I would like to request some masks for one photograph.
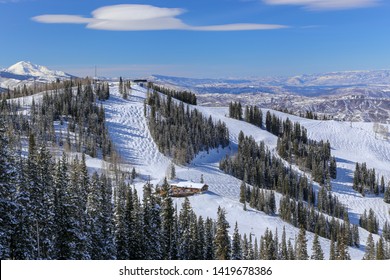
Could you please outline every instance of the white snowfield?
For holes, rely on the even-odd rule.
[[[287,237],[293,239],[298,235],[298,229],[282,221],[277,215],[271,216],[248,207],[248,211],[243,211],[243,205],[239,203],[239,188],[241,181],[220,171],[218,167],[219,161],[227,154],[233,154],[237,151],[238,135],[241,130],[247,135],[252,135],[256,141],[264,141],[271,151],[276,145],[276,137],[266,131],[244,122],[228,118],[228,108],[192,106],[198,108],[205,116],[211,115],[215,121],[219,119],[226,123],[229,129],[231,145],[224,149],[217,149],[201,153],[187,166],[176,166],[176,178],[198,182],[203,174],[204,182],[209,186],[209,191],[203,194],[190,197],[191,204],[195,212],[204,217],[216,218],[218,205],[226,209],[231,233],[237,221],[241,234],[252,234],[258,238],[268,228],[274,231],[277,227],[280,240],[283,227],[286,228]],[[384,174],[386,183],[390,180],[390,142],[373,133],[373,123],[351,123],[331,121],[315,121],[275,112],[282,118],[289,118],[294,121],[298,121],[307,128],[309,137],[316,140],[329,140],[332,147],[332,154],[337,157],[338,173],[337,179],[332,182],[333,191],[348,208],[352,224],[358,223],[359,216],[366,210],[373,209],[379,220],[381,229],[386,220],[390,220],[390,205],[383,203],[383,197],[363,197],[358,193],[352,190],[352,177],[356,162],[366,162],[369,168],[376,168],[378,176]],[[169,168],[171,159],[160,153],[149,132],[146,119],[143,112],[146,89],[135,85],[129,93],[129,97],[126,101],[120,96],[117,85],[110,88],[110,99],[104,102],[109,132],[123,163],[127,166],[134,167],[142,179],[137,179],[135,183],[138,193],[142,195],[142,187],[145,181],[149,176],[153,184],[161,183]],[[352,259],[361,259],[364,254],[364,247],[368,234],[366,230],[360,228],[360,249],[349,247],[349,252]],[[325,257],[329,257],[330,240],[320,238]],[[307,232],[308,252],[310,256],[314,234]],[[174,198],[179,210],[184,198]],[[277,206],[281,195],[276,194]],[[268,109],[263,109],[264,114]]]

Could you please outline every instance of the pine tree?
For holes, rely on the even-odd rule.
[[[173,245],[172,243],[174,239],[174,219],[175,211],[173,207],[173,203],[172,199],[169,195],[169,186],[167,182],[165,182],[162,187],[162,207],[161,212],[162,224],[161,228],[162,240],[161,239],[162,245],[162,255],[163,259],[167,259],[168,260],[173,258],[171,250]]]
[[[143,202],[143,213],[144,218],[143,231],[144,244],[145,248],[153,248],[153,250],[149,250],[145,252],[145,259],[154,260],[158,260],[162,258],[161,237],[161,218],[159,210],[160,206],[157,202],[155,196],[152,192],[152,184],[148,183],[144,185]]]
[[[115,231],[115,244],[117,252],[116,258],[120,260],[129,259],[128,242],[129,237],[128,232],[129,231],[127,221],[130,221],[130,217],[131,211],[127,212],[128,208],[132,209],[133,203],[132,196],[130,196],[126,189],[126,185],[122,177],[115,189],[114,196],[115,209],[114,213]]]
[[[382,174],[381,178],[380,187],[379,191],[381,192],[379,193],[384,193],[385,191],[385,184],[384,177]]]
[[[375,245],[372,234],[370,233],[367,239],[366,245],[365,252],[363,259],[366,260],[375,260],[376,256],[375,247]]]
[[[245,203],[246,201],[246,185],[244,181],[243,180],[240,186],[240,197],[239,202],[241,203]]]
[[[215,228],[213,220],[211,218],[207,218],[205,224],[205,239],[204,258],[206,260],[213,260],[214,258],[214,241],[213,243],[215,232]]]
[[[130,225],[129,222],[127,227],[129,239],[128,242],[129,259],[133,259],[140,260],[146,259],[147,249],[145,239],[145,212],[142,206],[135,188],[133,188],[132,195],[132,210],[129,216]]]
[[[311,259],[316,260],[322,260],[324,259],[324,255],[320,244],[319,241],[318,235],[316,234],[315,234],[313,242],[312,251]]]
[[[190,231],[189,254],[188,259],[193,260],[197,260],[202,259],[203,256],[202,251],[203,248],[199,245],[201,245],[199,241],[199,231],[197,218],[194,212],[191,214],[190,223]]]
[[[282,238],[281,243],[279,247],[279,254],[278,259],[284,260],[288,260],[288,251],[286,239],[286,235],[285,226],[283,226]]]
[[[350,260],[350,256],[348,251],[348,247],[347,245],[348,239],[347,241],[343,232],[339,232],[337,246],[336,250],[337,254],[336,258],[339,260]]]
[[[196,246],[198,254],[197,259],[202,260],[204,259],[205,245],[206,247],[205,239],[205,235],[206,233],[205,228],[205,224],[204,220],[202,216],[199,216],[198,219],[198,227],[197,225],[198,230],[197,239],[196,237],[197,242],[197,246]]]
[[[102,243],[103,237],[103,224],[101,219],[101,215],[102,205],[101,207],[102,199],[100,189],[99,187],[100,183],[98,174],[96,172],[92,175],[91,182],[90,191],[88,195],[87,208],[88,221],[89,239],[89,243],[91,259],[95,260],[99,260],[103,259],[103,252],[104,248]]]
[[[305,229],[301,226],[295,246],[295,255],[297,260],[307,260],[309,257],[307,251],[307,244],[306,233]]]
[[[16,201],[19,205],[17,213],[18,224],[16,225],[14,243],[15,249],[13,253],[15,259],[34,259],[38,258],[38,252],[39,230],[40,226],[37,219],[37,212],[42,206],[39,200],[39,195],[36,191],[40,191],[38,180],[36,176],[37,152],[34,135],[30,133],[29,142],[29,154],[22,175],[22,180],[16,196]]]
[[[384,260],[385,258],[385,253],[384,242],[382,237],[380,237],[380,238],[376,244],[376,259],[379,260]]]
[[[242,259],[241,239],[241,237],[238,230],[238,226],[237,222],[236,222],[233,235],[232,246],[232,254],[231,259],[234,260],[238,260]]]
[[[294,260],[296,259],[294,249],[292,245],[290,240],[289,239],[287,244],[288,252],[288,259],[290,260]]]
[[[69,217],[68,217],[73,225],[73,231],[75,234],[74,238],[75,250],[75,259],[90,259],[91,257],[89,253],[88,246],[88,236],[90,232],[88,228],[87,203],[87,199],[89,190],[90,190],[89,185],[85,186],[84,178],[82,172],[84,168],[80,162],[77,156],[76,157],[71,164],[69,170],[69,175],[70,182],[67,191],[69,200],[67,203],[72,206],[69,209]]]
[[[54,202],[55,198],[54,179],[54,163],[50,153],[43,144],[40,149],[37,161],[37,168],[38,180],[40,183],[41,192],[42,206],[38,213],[38,229],[39,233],[38,252],[38,258],[45,259],[55,259],[54,251],[55,243],[54,237],[55,235],[54,227],[55,229],[55,215]]]
[[[330,253],[329,260],[336,260],[336,252],[335,243],[333,237],[331,238],[330,247]]]
[[[179,246],[179,259],[181,259],[185,260],[189,259],[190,251],[189,253],[190,247],[190,237],[191,239],[190,230],[190,223],[193,212],[188,197],[186,197],[182,205],[182,209],[180,210],[179,221],[179,238],[178,242]]]
[[[228,233],[229,224],[228,223],[226,219],[226,211],[220,207],[218,207],[217,218],[216,230],[216,234],[214,239],[215,253],[215,259],[220,260],[226,260],[230,259],[231,255],[231,248],[230,239]]]
[[[5,132],[5,127],[2,114],[0,114],[0,211],[1,215],[0,222],[0,259],[3,260],[13,258],[13,254],[11,251],[11,242],[15,226],[18,223],[16,215],[17,205],[15,202],[16,187],[18,183],[18,173],[14,161]]]
[[[336,179],[337,177],[337,167],[336,158],[333,156],[330,161],[330,176],[331,178]]]
[[[389,183],[385,190],[384,195],[384,202],[390,204],[390,181]]]

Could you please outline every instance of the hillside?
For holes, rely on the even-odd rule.
[[[208,191],[202,194],[188,197],[195,214],[207,218],[217,219],[218,208],[223,207],[226,211],[226,218],[230,225],[229,234],[233,235],[234,226],[237,221],[240,233],[259,239],[267,229],[278,232],[278,239],[282,239],[282,232],[285,227],[286,239],[294,242],[299,233],[299,229],[281,219],[279,212],[282,195],[275,192],[276,214],[268,214],[250,207],[244,212],[243,204],[239,202],[241,181],[219,170],[219,162],[228,155],[232,156],[238,152],[239,136],[241,130],[257,142],[263,141],[272,154],[276,154],[277,137],[265,130],[245,122],[227,117],[229,111],[228,107],[211,107],[188,105],[189,110],[197,109],[207,119],[210,115],[214,121],[223,121],[229,130],[229,146],[201,152],[188,164],[175,166],[177,179],[191,181],[198,183],[202,178],[208,186]],[[355,122],[354,123],[330,120],[326,121],[310,120],[275,111],[270,111],[281,119],[288,119],[299,123],[307,129],[308,137],[314,140],[330,140],[333,154],[337,161],[337,178],[332,181],[332,192],[347,209],[351,223],[357,225],[360,217],[365,211],[374,210],[378,221],[380,235],[385,223],[389,218],[390,205],[383,202],[383,193],[379,196],[369,195],[363,196],[352,189],[353,174],[356,162],[366,162],[369,168],[375,168],[377,177],[383,175],[386,182],[390,182],[390,171],[388,164],[390,157],[390,143],[385,136],[374,132],[373,123]],[[123,98],[119,88],[119,83],[114,82],[109,85],[110,93],[108,100],[97,100],[97,107],[104,108],[105,116],[105,125],[117,155],[117,162],[123,174],[129,178],[133,168],[137,174],[135,180],[129,180],[142,201],[145,182],[149,181],[154,185],[161,185],[169,172],[172,159],[162,154],[150,133],[147,119],[144,114],[145,102],[148,90],[133,83],[129,90],[127,99]],[[94,157],[86,156],[86,164],[91,175],[96,170],[99,174],[113,176],[113,163],[105,160],[99,151]],[[71,146],[76,144],[78,136],[73,132],[68,132],[67,138],[71,139],[67,149],[63,144],[54,145],[50,148],[57,159],[61,157],[63,151],[68,151],[68,156],[72,159],[83,157]],[[32,103],[39,104],[49,97],[44,92],[34,95],[15,99],[24,115],[29,116]],[[369,232],[359,226],[359,248],[349,246],[348,250],[352,259],[361,259],[365,253],[365,245]],[[69,115],[54,122],[54,138],[58,144],[71,124]],[[320,243],[326,258],[329,258],[331,243],[329,239],[320,237]],[[57,98],[68,97],[80,97],[79,89],[68,87],[66,94],[60,92]],[[308,231],[305,236],[308,241],[308,253],[310,254],[315,234]],[[173,198],[174,208],[181,209],[185,198]],[[26,139],[20,143],[24,154],[27,150],[27,143]],[[292,171],[303,174],[296,166],[291,166]],[[313,182],[314,191],[318,193],[320,186]],[[114,186],[114,194],[118,194],[120,184]],[[379,240],[379,235],[374,234],[374,241]],[[115,207],[122,202],[115,200]],[[285,167],[289,167],[288,163],[283,160]],[[262,108],[264,115],[268,109]],[[84,87],[86,96],[88,87]],[[94,98],[91,90],[90,97]],[[92,114],[91,118],[97,117]]]
[[[240,229],[243,233],[261,235],[268,228],[273,230],[278,227],[279,235],[284,225],[289,238],[294,238],[298,233],[297,229],[284,222],[277,216],[269,216],[256,210],[242,211],[242,205],[238,202],[240,181],[233,177],[225,174],[218,169],[218,163],[227,154],[233,154],[237,151],[238,135],[241,130],[254,137],[256,141],[264,140],[267,145],[273,150],[276,145],[276,137],[263,130],[243,122],[227,118],[227,108],[219,107],[208,107],[196,106],[203,114],[210,115],[225,122],[229,128],[231,144],[229,148],[209,151],[210,153],[202,152],[187,166],[176,166],[176,173],[178,178],[199,182],[201,175],[209,186],[209,191],[205,194],[191,197],[190,201],[197,214],[215,218],[218,206],[223,206],[227,211],[227,217],[231,226],[237,221]],[[332,153],[336,156],[338,164],[338,178],[332,182],[334,192],[348,209],[352,223],[357,223],[359,215],[371,208],[376,212],[382,226],[389,217],[390,206],[385,204],[382,198],[372,197],[363,197],[352,189],[352,175],[354,170],[355,162],[367,162],[368,167],[375,167],[379,174],[383,174],[388,182],[390,178],[390,171],[388,167],[388,162],[390,158],[390,142],[380,139],[376,139],[372,129],[372,124],[364,123],[354,123],[352,129],[349,123],[332,121],[314,121],[274,112],[283,118],[288,117],[294,121],[300,121],[308,130],[310,138],[330,140],[333,149]],[[146,94],[146,89],[134,85],[128,100],[122,100],[116,86],[111,91],[111,98],[103,104],[106,110],[109,132],[122,158],[125,163],[135,167],[138,173],[144,178],[150,175],[153,183],[161,183],[166,173],[171,160],[160,153],[151,138],[143,112],[143,104]],[[351,257],[355,259],[361,259],[364,253],[364,245],[368,235],[366,230],[360,229],[361,249],[350,248]],[[329,240],[321,239],[321,244],[327,257],[329,253]],[[309,248],[315,235],[308,232]],[[140,192],[144,182],[139,182],[135,184]],[[184,199],[174,199],[179,207]]]

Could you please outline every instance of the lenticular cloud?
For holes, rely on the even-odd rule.
[[[185,24],[182,20],[176,17],[184,13],[185,10],[178,8],[164,8],[147,5],[135,5],[129,4],[127,5],[115,5],[102,7],[92,11],[92,17],[86,17],[75,15],[65,15],[61,14],[55,15],[40,15],[32,18],[34,21],[51,24],[55,23],[70,24],[86,24],[87,28],[103,30],[126,31],[149,30],[183,30],[206,31],[229,31],[252,30],[277,29],[288,27],[284,25],[270,24],[241,23],[207,26],[192,26]]]

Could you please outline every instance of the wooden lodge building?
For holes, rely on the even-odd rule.
[[[183,181],[179,182],[174,182],[170,183],[170,187],[169,194],[172,197],[184,197],[202,193],[208,190],[208,185],[207,185],[203,183],[196,183],[188,181]]]

